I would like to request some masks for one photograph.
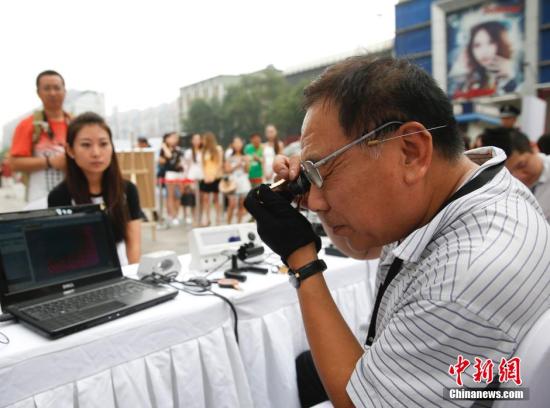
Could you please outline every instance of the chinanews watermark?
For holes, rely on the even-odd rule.
[[[456,363],[449,365],[448,374],[454,378],[457,388],[444,388],[444,398],[451,400],[529,400],[529,392],[528,388],[522,387],[521,370],[521,359],[518,357],[507,359],[502,357],[497,367],[491,359],[474,358],[473,365],[474,372],[472,378],[473,382],[480,384],[480,387],[465,387],[462,377],[466,369],[472,365],[472,362],[461,355],[458,355]]]

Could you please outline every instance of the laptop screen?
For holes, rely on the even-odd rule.
[[[23,218],[0,221],[0,266],[8,293],[18,292],[93,276],[120,268],[114,244],[108,225],[101,211],[65,215],[33,218]]]

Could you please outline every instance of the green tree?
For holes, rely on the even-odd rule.
[[[289,135],[299,135],[303,118],[303,112],[301,106],[303,89],[307,81],[294,86],[289,85],[284,76],[271,66],[264,70],[256,73],[243,76],[238,84],[228,88],[225,97],[221,103],[214,99],[209,101],[201,99],[192,102],[187,120],[184,123],[184,129],[189,132],[202,132],[210,130],[216,133],[222,145],[227,146],[234,135],[240,135],[246,139],[253,133],[262,133],[266,124],[271,123],[276,125],[282,139]]]
[[[223,103],[224,128],[230,133],[235,134],[240,134],[246,137],[255,132],[262,132],[265,125],[268,121],[268,111],[276,99],[286,92],[288,85],[283,75],[272,67],[268,67],[267,69],[250,75],[243,76],[238,84],[229,88]]]
[[[216,100],[209,101],[202,99],[196,99],[191,104],[187,120],[184,123],[184,129],[190,133],[202,133],[207,131],[211,131],[218,134],[222,129],[221,112],[221,104]]]
[[[287,86],[284,91],[272,103],[267,111],[267,122],[275,124],[279,131],[280,137],[284,139],[287,136],[293,136],[300,135],[302,122],[304,117],[304,112],[302,106],[303,90],[309,81],[305,81],[295,86]]]

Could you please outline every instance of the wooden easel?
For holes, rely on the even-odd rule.
[[[139,194],[140,204],[142,209],[147,214],[149,221],[142,223],[142,226],[152,226],[152,239],[156,242],[156,231],[157,227],[156,216],[155,183],[155,168],[154,153],[153,149],[148,149],[133,148],[129,150],[117,152],[117,156],[123,177],[133,182],[137,187]]]

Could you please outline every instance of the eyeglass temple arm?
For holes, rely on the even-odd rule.
[[[395,121],[390,122],[386,123],[375,129],[365,134],[359,138],[352,142],[335,151],[326,157],[318,161],[314,165],[316,169],[333,158],[343,153],[357,144],[361,142],[374,134],[379,131],[391,125],[398,124],[402,126],[403,122]]]
[[[367,146],[371,146],[383,143],[387,141],[407,136],[419,133],[426,131],[429,131],[438,129],[446,127],[446,125],[441,125],[439,126],[433,127],[428,129],[422,130],[417,131],[389,138],[385,139],[378,140],[374,140],[367,142]]]

